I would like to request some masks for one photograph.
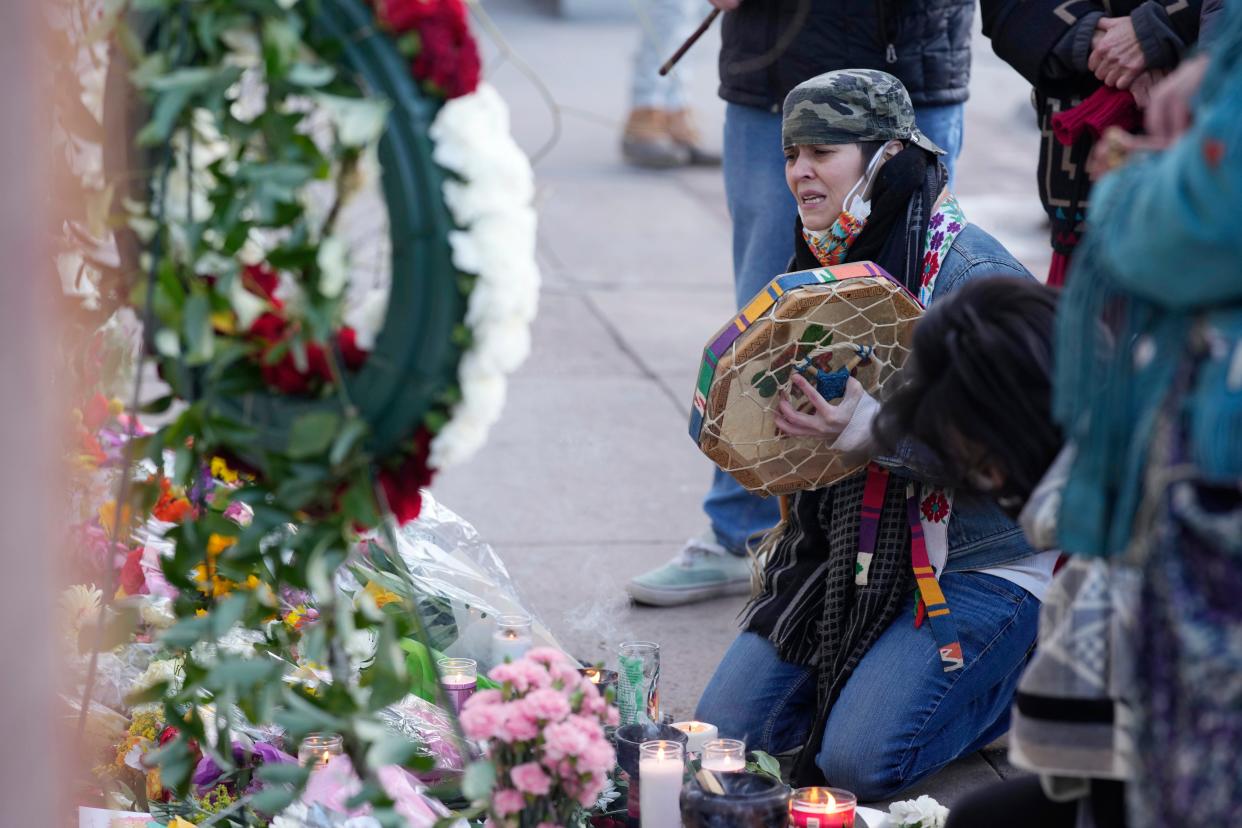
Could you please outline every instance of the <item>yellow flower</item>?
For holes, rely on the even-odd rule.
[[[215,330],[226,335],[231,335],[235,333],[235,319],[234,314],[230,311],[218,311],[210,315],[210,320]]]
[[[163,791],[159,767],[158,766],[148,771],[146,777],[146,794],[149,801],[158,801]]]
[[[239,478],[238,472],[230,468],[227,463],[223,458],[217,456],[212,458],[211,465],[211,472],[212,476],[226,483],[236,483]]]
[[[209,558],[214,568],[214,558],[226,549],[236,544],[238,538],[214,533],[210,535],[207,546],[207,551]]]
[[[125,412],[125,406],[123,401],[118,398],[112,398],[108,404],[108,412],[115,417]]]
[[[101,526],[110,534],[114,533],[114,528],[116,517],[116,505],[115,501],[108,501],[99,507],[98,514]],[[132,516],[132,510],[127,504],[121,511],[121,524],[128,526]]]
[[[377,607],[381,608],[390,603],[400,603],[403,599],[397,594],[383,588],[374,581],[369,581],[365,589],[364,593],[373,599]]]
[[[194,824],[187,821],[180,816],[175,816],[172,821],[168,823],[167,828],[195,828]]]

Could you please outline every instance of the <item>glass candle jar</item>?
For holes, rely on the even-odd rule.
[[[682,823],[687,828],[785,828],[789,823],[789,788],[771,777],[753,773],[739,772],[715,775],[724,791],[721,795],[702,788],[697,779],[691,779],[683,788],[680,799]]]
[[[532,618],[527,614],[508,614],[496,616],[496,628],[492,640],[492,655],[494,663],[501,664],[520,659],[532,647]]]
[[[732,773],[745,770],[746,764],[745,754],[746,750],[745,743],[739,740],[729,739],[713,739],[704,743],[702,748],[701,767],[716,772]]]
[[[790,805],[790,825],[796,828],[854,828],[855,820],[856,797],[853,793],[840,789],[820,787],[798,788],[793,794]]]
[[[622,642],[618,649],[619,674],[617,702],[620,713],[620,723],[624,725],[642,722],[660,723],[659,683],[660,675],[660,648],[657,643],[642,641]]]
[[[460,714],[465,702],[473,695],[477,688],[477,664],[474,660],[465,658],[442,658],[437,662],[440,672],[440,681],[448,698],[449,703],[457,714]]]
[[[312,770],[326,767],[332,757],[343,754],[343,739],[339,733],[309,733],[299,745],[298,754],[298,763],[304,767],[310,766]]]
[[[684,746],[680,741],[656,740],[642,744],[639,753],[640,809],[642,828],[681,828],[680,798],[684,773]]]

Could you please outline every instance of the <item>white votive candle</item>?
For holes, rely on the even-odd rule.
[[[704,744],[718,737],[718,728],[714,725],[705,722],[695,721],[674,722],[672,726],[687,734],[688,740],[685,749],[688,754],[698,754],[702,752]]]
[[[663,740],[642,743],[639,753],[640,814],[642,828],[681,828],[680,798],[683,782],[684,762],[682,745],[678,742]]]
[[[727,739],[714,739],[705,743],[702,751],[701,768],[717,772],[737,772],[742,771],[746,768],[745,753],[745,743],[739,740]]]
[[[499,615],[496,620],[497,626],[492,639],[492,656],[495,663],[500,664],[521,659],[532,646],[532,619],[528,614]]]

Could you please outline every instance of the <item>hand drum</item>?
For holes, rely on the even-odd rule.
[[[785,274],[776,278],[706,344],[695,391],[689,432],[702,451],[748,490],[762,495],[778,495],[830,485],[858,470],[862,464],[844,457],[821,438],[785,436],[776,431],[774,416],[780,396],[789,392],[792,372],[800,371],[815,387],[841,389],[847,376],[854,376],[872,396],[879,397],[884,385],[898,372],[909,355],[914,323],[923,311],[919,301],[879,267],[869,261]]]

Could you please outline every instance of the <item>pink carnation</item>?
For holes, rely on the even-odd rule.
[[[499,683],[506,683],[510,685],[519,693],[525,693],[532,689],[551,686],[551,678],[543,667],[524,658],[516,661],[494,667],[488,674],[489,678]]]
[[[519,791],[511,789],[500,789],[493,792],[492,807],[496,814],[503,817],[521,811],[525,805],[524,797]]]
[[[534,718],[544,722],[556,722],[562,720],[571,713],[569,703],[561,692],[551,689],[538,689],[528,694],[523,702],[526,712]]]
[[[603,738],[599,724],[588,720],[581,716],[571,715],[565,721],[549,725],[544,732],[547,756],[554,760],[581,755],[587,748],[593,738]]]
[[[494,704],[473,704],[476,700],[477,696],[468,700],[460,717],[461,723],[467,737],[476,740],[484,740],[494,738],[498,735],[505,718],[505,711],[502,705]]]
[[[551,789],[551,779],[539,764],[535,762],[527,762],[516,766],[510,771],[510,778],[515,787],[521,792],[541,796],[548,794]]]
[[[490,705],[502,703],[503,699],[501,692],[495,689],[486,689],[475,692],[467,701],[468,705]]]
[[[527,712],[522,701],[515,701],[497,707],[503,711],[503,719],[496,732],[496,736],[506,742],[532,741],[539,735],[538,722]]]
[[[525,658],[531,661],[542,664],[549,667],[559,664],[566,663],[568,660],[564,653],[554,648],[547,647],[534,648],[527,652]]]

